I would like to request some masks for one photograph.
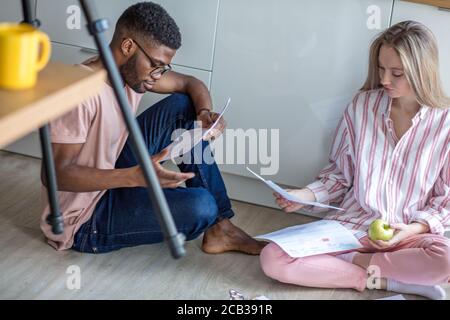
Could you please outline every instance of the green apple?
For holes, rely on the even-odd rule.
[[[393,237],[394,233],[394,229],[390,228],[389,224],[386,222],[380,219],[376,219],[370,224],[368,233],[371,240],[379,240],[388,241]]]

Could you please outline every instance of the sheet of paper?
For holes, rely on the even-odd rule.
[[[199,143],[206,138],[211,131],[216,127],[222,117],[229,106],[232,98],[228,98],[227,102],[225,106],[220,113],[219,116],[210,128],[206,129],[196,128],[189,130],[185,131],[178,137],[167,147],[166,147],[169,151],[168,155],[160,161],[165,161],[171,159],[179,157],[187,153]]]
[[[229,106],[231,101],[231,98],[228,98],[227,102],[225,106],[219,114],[219,116],[210,128],[209,127],[203,135],[203,138],[206,138],[209,133],[216,127],[223,115],[225,113]]]
[[[199,143],[203,140],[203,135],[206,130],[202,130],[201,128],[196,128],[189,130],[185,131],[178,137],[167,147],[166,147],[169,151],[168,155],[161,161],[165,161],[170,159],[174,159],[183,155],[187,153]]]
[[[258,236],[255,238],[268,240],[273,242],[280,246],[289,256],[296,258],[328,253],[344,251],[362,248],[361,243],[355,238],[351,232],[344,227],[339,222],[332,220],[321,220],[315,222],[286,228],[278,231]]]
[[[395,295],[393,296],[392,296],[384,298],[376,299],[377,300],[406,300],[403,295]]]
[[[247,167],[247,170],[250,172],[263,182],[270,188],[274,191],[278,193],[284,198],[290,201],[302,204],[332,209],[340,210],[341,211],[345,211],[341,208],[340,208],[333,206],[327,205],[317,202],[313,202],[305,201],[301,200],[294,196],[290,194],[282,188],[273,182],[269,180],[266,180],[257,174]]]

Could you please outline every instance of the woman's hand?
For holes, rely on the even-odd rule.
[[[393,246],[397,244],[401,241],[415,235],[423,233],[429,232],[429,228],[428,225],[423,224],[416,222],[409,224],[398,223],[396,224],[391,224],[390,227],[396,230],[393,237],[389,241],[375,240],[368,239],[370,244],[377,249],[386,249]]]
[[[202,121],[202,128],[207,129],[209,129],[214,123],[218,118],[220,115],[217,113],[205,110],[203,110],[197,115],[197,119],[198,121]],[[219,137],[224,131],[227,125],[226,122],[223,117],[222,117],[217,124],[214,129],[212,129],[209,133],[207,137],[205,137],[205,140],[215,139]]]
[[[289,213],[294,212],[305,206],[302,204],[290,201],[284,198],[279,194],[277,193],[272,194],[275,196],[275,201],[280,208],[285,212]],[[289,189],[286,189],[287,192],[301,200],[308,201],[313,202],[311,201],[315,201],[315,196],[313,192],[309,189],[308,188],[304,188],[302,189],[297,189],[293,190]]]

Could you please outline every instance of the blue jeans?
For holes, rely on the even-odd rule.
[[[97,204],[92,216],[78,231],[75,236],[73,249],[81,252],[98,253],[103,253],[127,247],[163,242],[164,238],[150,201],[147,188],[141,187],[134,188],[120,188],[107,190]],[[178,230],[185,235],[187,240],[196,238],[220,219],[234,216],[223,180],[216,163],[208,164],[203,162],[199,164],[178,164],[181,172],[195,172],[195,178],[186,181],[186,188],[162,189],[166,198]],[[195,109],[189,97],[183,94],[173,94],[149,108],[139,116],[137,119],[150,155],[158,153],[172,142],[171,137],[173,131],[178,128],[193,129],[196,118]],[[125,168],[134,166],[138,164],[131,147],[131,142],[129,138],[116,163],[116,168]],[[202,142],[202,151],[209,147],[208,142]]]

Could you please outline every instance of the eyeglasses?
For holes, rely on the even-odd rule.
[[[168,71],[172,70],[172,66],[170,64],[162,66],[158,66],[157,63],[155,63],[152,57],[148,55],[142,47],[136,40],[132,39],[136,44],[138,48],[142,51],[149,61],[151,66],[155,68],[150,71],[150,76],[161,76]]]

